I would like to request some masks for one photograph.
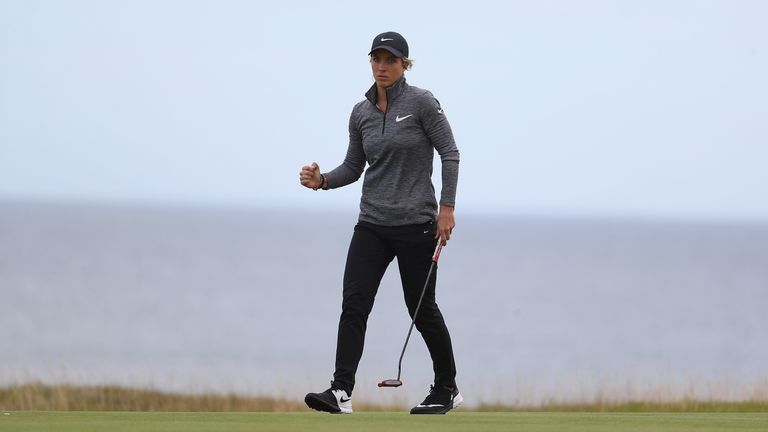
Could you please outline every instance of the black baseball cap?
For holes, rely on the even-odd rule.
[[[403,36],[396,32],[384,32],[375,37],[372,43],[372,47],[369,53],[369,55],[378,49],[385,49],[394,55],[399,58],[408,57],[409,53],[409,50],[407,42]]]

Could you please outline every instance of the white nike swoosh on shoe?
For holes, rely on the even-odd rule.
[[[412,116],[414,114],[410,114],[403,117],[400,117],[399,114],[396,118],[396,122],[399,122],[408,118]]]

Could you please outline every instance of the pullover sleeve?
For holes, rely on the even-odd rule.
[[[433,146],[438,153],[441,159],[442,191],[441,189],[440,205],[454,207],[459,168],[459,151],[455,143],[451,128],[438,100],[429,92],[421,111],[422,124]]]
[[[344,161],[337,167],[331,171],[325,174],[329,189],[333,189],[345,186],[358,180],[364,171],[366,159],[362,143],[362,138],[357,120],[355,114],[354,108],[349,119],[349,146]]]

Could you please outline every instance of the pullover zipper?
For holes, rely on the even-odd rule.
[[[382,125],[382,134],[383,136],[385,132],[386,118],[388,108],[387,106],[387,110],[384,111],[384,115]]]
[[[385,131],[386,120],[386,116],[389,108],[388,96],[387,99],[387,106],[385,110],[384,111],[384,115],[382,125],[382,135],[384,135]]]

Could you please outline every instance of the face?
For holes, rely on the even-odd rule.
[[[374,78],[378,87],[387,88],[391,86],[403,76],[405,70],[401,59],[384,49],[378,49],[372,53],[370,61]]]

